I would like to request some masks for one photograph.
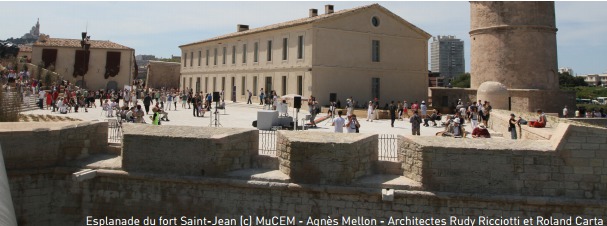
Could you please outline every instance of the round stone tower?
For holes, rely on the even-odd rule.
[[[484,82],[493,81],[503,84],[509,89],[525,89],[558,90],[557,57],[557,51],[555,17],[554,2],[526,2],[514,1],[502,2],[489,1],[485,2],[470,2],[471,22],[470,40],[471,44],[471,88],[476,89]]]

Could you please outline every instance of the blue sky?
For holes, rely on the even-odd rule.
[[[349,2],[343,1],[331,2],[319,1],[297,2],[257,2],[253,1],[241,2],[225,2],[219,1],[203,2],[50,2],[1,2],[3,11],[0,15],[0,21],[4,21],[0,28],[0,39],[20,37],[30,29],[40,17],[41,32],[57,38],[70,38],[79,39],[81,32],[87,29],[92,38],[98,40],[108,40],[134,48],[137,54],[151,54],[160,57],[168,57],[172,55],[181,55],[178,45],[180,45],[236,31],[236,24],[248,24],[252,28],[300,18],[307,17],[309,8],[316,8],[324,14],[324,4],[334,4],[336,11],[377,2]],[[602,73],[607,71],[607,17],[607,2],[556,2],[557,34],[559,67],[572,67],[577,74]],[[469,59],[470,46],[468,33],[470,26],[469,5],[467,1],[431,2],[417,2],[413,1],[401,2],[391,1],[378,3],[434,36],[441,35],[453,35],[465,41],[466,72],[470,70]]]

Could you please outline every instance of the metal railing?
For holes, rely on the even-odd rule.
[[[122,131],[121,122],[120,122],[116,119],[109,119],[108,122],[108,143],[121,143],[122,141]]]
[[[276,156],[276,140],[277,135],[275,130],[259,130],[259,154],[263,155]]]
[[[397,135],[393,134],[379,134],[378,137],[378,156],[380,161],[397,161],[398,140]]]
[[[396,162],[398,158],[397,156],[398,144],[398,136],[394,134],[378,134],[378,157],[380,161],[392,161]],[[262,155],[276,156],[276,149],[277,135],[275,130],[259,130],[259,154]]]

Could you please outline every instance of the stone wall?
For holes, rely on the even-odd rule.
[[[163,87],[169,88],[175,88],[181,90],[184,88],[179,86],[180,82],[179,80],[180,76],[180,63],[172,62],[150,61],[148,67],[147,77],[146,82],[146,88],[152,88],[159,89]]]
[[[278,131],[278,161],[265,161],[279,166],[254,168],[258,145],[257,130],[241,129],[139,125],[124,125],[123,167],[112,170],[95,168],[94,177],[79,181],[71,177],[82,169],[74,164],[66,165],[61,162],[81,155],[46,155],[69,149],[64,143],[51,143],[64,137],[95,137],[107,141],[107,123],[46,124],[34,126],[26,123],[2,124],[0,135],[5,156],[12,156],[7,173],[19,225],[86,225],[86,217],[103,218],[168,218],[221,217],[238,219],[241,215],[268,218],[279,216],[296,217],[296,225],[306,225],[309,216],[316,220],[337,219],[342,226],[344,217],[362,217],[386,221],[390,218],[432,217],[449,220],[450,215],[462,218],[472,216],[529,218],[538,216],[562,218],[570,216],[603,217],[607,215],[607,129],[566,124],[564,120],[555,127],[549,140],[461,139],[442,137],[400,137],[398,155],[402,176],[373,174],[380,166],[371,167],[377,159],[377,135],[317,133]],[[48,129],[32,131],[29,139],[7,139],[11,135],[28,126]],[[37,142],[52,142],[36,150],[26,145],[39,134],[56,137]],[[223,172],[235,170],[266,175],[246,179]],[[395,192],[393,201],[382,200],[382,188],[390,188]],[[49,162],[35,160],[33,165],[28,159],[39,155],[57,159]],[[12,146],[25,146],[29,155],[16,155],[18,149]],[[6,152],[5,140],[9,140],[12,151]],[[385,171],[398,169],[391,165]]]
[[[592,199],[607,199],[607,143],[607,129],[594,128],[563,124],[556,129],[552,140],[469,139],[457,139],[442,137],[402,137],[399,146],[399,160],[403,161],[403,175],[415,181],[421,182],[424,189],[435,191],[495,194],[505,194],[531,196],[562,197]]]
[[[258,130],[252,129],[220,128],[180,126],[159,126],[140,124],[123,124],[123,132],[122,167],[127,171],[150,172],[164,174],[164,173],[186,175],[203,175],[216,176],[234,170],[251,168],[252,156],[257,155],[258,143]]]
[[[279,131],[277,139],[277,155],[279,159],[279,170],[290,177],[292,182],[311,184],[350,184],[357,179],[374,173],[378,157],[378,135],[358,134],[343,134],[311,132]]]
[[[55,122],[49,123],[27,122],[17,122],[15,123],[0,123],[0,144],[2,144],[4,157],[7,169],[16,169],[39,168],[60,165],[67,161],[86,157],[91,154],[106,153],[108,142],[108,126],[107,122]]]
[[[313,220],[328,219],[337,219],[343,225],[342,216],[355,218],[360,217],[377,219],[378,225],[385,225],[390,217],[397,218],[414,217],[444,219],[449,220],[450,216],[465,218],[469,216],[484,216],[492,218],[511,217],[529,218],[538,216],[551,217],[581,216],[587,218],[607,216],[607,203],[603,200],[569,199],[559,199],[540,197],[473,194],[395,190],[394,201],[382,201],[381,190],[361,187],[347,187],[312,185],[301,186],[297,184],[272,182],[219,179],[181,176],[161,176],[154,174],[127,173],[123,171],[99,170],[96,178],[78,183],[70,180],[69,176],[61,169],[54,173],[10,174],[12,194],[20,226],[39,225],[85,225],[87,216],[99,219],[107,216],[111,218],[134,218],[143,220],[149,217],[156,220],[161,216],[165,219],[176,217],[179,224],[182,216],[192,219],[205,217],[211,221],[216,217],[238,219],[242,216],[252,216],[254,222],[258,216],[268,218],[279,216],[295,217],[295,225],[305,225],[310,216]],[[312,225],[327,225],[325,222]]]

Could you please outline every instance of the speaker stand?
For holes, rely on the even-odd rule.
[[[211,112],[210,113],[214,114],[214,120],[210,123],[209,127],[214,126],[214,127],[218,127],[222,126],[219,119],[218,108],[218,102],[214,102],[216,103],[215,111],[213,112],[215,113]],[[210,118],[213,119],[213,117]]]

